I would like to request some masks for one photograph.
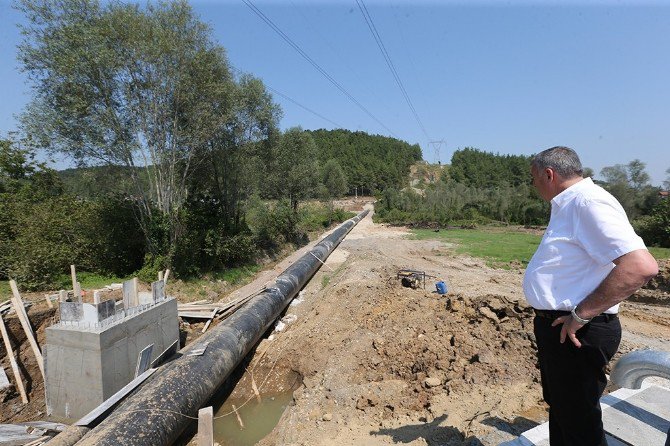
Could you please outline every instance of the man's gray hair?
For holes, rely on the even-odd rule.
[[[567,179],[572,178],[577,176],[581,177],[583,173],[582,163],[574,150],[563,146],[557,146],[545,150],[534,156],[531,162],[532,166],[539,170],[547,168],[551,168],[562,177]]]

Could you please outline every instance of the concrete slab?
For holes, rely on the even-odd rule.
[[[670,390],[654,386],[645,389],[625,399],[617,398],[614,394],[606,395],[611,402],[610,406],[603,410],[603,422],[608,432],[614,436],[625,442],[642,446],[662,445],[665,441],[670,424]]]
[[[670,389],[644,382],[642,389],[620,389],[601,398],[601,405],[603,412],[603,422],[607,438],[608,446],[659,446],[665,444],[668,429],[670,429]],[[500,444],[499,446],[549,446],[549,437],[548,422],[522,433],[520,437]]]

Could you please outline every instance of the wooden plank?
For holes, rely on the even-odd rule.
[[[3,340],[13,373],[16,384],[24,404],[28,404],[28,398],[20,374],[19,370],[18,365],[14,357],[14,353],[10,342],[4,322],[0,315],[0,331],[2,335]]]
[[[10,279],[10,285],[13,295],[12,302],[18,317],[30,344],[36,359],[44,380],[45,382],[45,376],[43,358],[40,350],[35,338],[19,292],[15,281]]]
[[[211,313],[207,312],[178,312],[178,316],[183,318],[204,319],[211,319]]]
[[[212,406],[200,409],[198,413],[198,446],[213,446],[214,442],[213,435],[213,410]]]
[[[101,404],[86,415],[73,424],[77,426],[87,426],[94,422],[102,415],[116,404],[128,394],[153,374],[158,369],[151,368],[133,380]]]
[[[221,311],[226,309],[229,307],[224,307],[217,305],[209,305],[204,304],[200,305],[178,305],[178,311],[205,311],[209,312],[213,310]]]
[[[15,424],[0,424],[0,445],[15,446],[24,445],[36,439],[40,438],[39,436],[28,433],[28,427],[26,426]]]
[[[201,300],[195,301],[179,304],[180,305],[192,305],[206,303],[210,303],[209,300],[205,299]]]
[[[210,315],[210,317],[209,319],[203,328],[201,332],[204,333],[209,327],[212,322],[213,319],[216,315],[219,310],[218,309],[214,309]]]
[[[78,293],[78,288],[77,286],[78,284],[76,276],[76,269],[74,264],[72,264],[71,266],[70,264],[71,274],[72,288],[75,294],[75,298],[80,302],[83,300],[81,300],[81,296],[80,289]]]

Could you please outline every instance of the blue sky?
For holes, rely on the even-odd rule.
[[[381,54],[355,0],[307,1],[290,0],[252,2],[375,118],[360,109],[285,42],[241,1],[197,1],[191,1],[200,18],[211,25],[214,39],[225,48],[231,65],[262,78],[269,86],[324,117],[318,117],[278,95],[274,98],[283,108],[282,129],[298,125],[307,129],[340,127],[393,136],[422,146],[425,160],[436,161],[432,141],[445,140],[440,147],[440,160],[448,164],[455,149],[470,147],[503,154],[531,154],[555,145],[567,145],[578,151],[584,164],[598,173],[603,166],[627,163],[636,158],[646,163],[654,185],[660,185],[670,167],[670,2],[547,1],[410,1],[391,2],[363,1],[422,124],[414,117]],[[30,98],[30,89],[18,67],[15,46],[21,38],[15,24],[23,19],[8,0],[0,0],[0,136],[17,127],[14,117]]]

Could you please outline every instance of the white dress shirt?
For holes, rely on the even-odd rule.
[[[524,293],[529,304],[536,309],[555,310],[570,310],[575,307],[600,284],[615,266],[612,261],[623,255],[638,249],[646,249],[643,240],[633,231],[624,210],[616,199],[601,187],[594,184],[590,178],[586,178],[569,187],[551,200],[551,215],[549,224],[537,250],[526,268],[523,284]],[[618,304],[606,311],[606,313],[618,313]]]

